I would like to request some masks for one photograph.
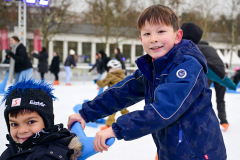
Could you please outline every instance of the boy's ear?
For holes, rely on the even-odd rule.
[[[175,44],[174,42],[175,46],[177,44],[182,40],[183,32],[180,28],[177,32],[176,39],[175,40]]]

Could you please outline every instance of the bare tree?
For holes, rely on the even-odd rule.
[[[231,12],[230,16],[231,22],[231,49],[230,64],[230,68],[232,65],[232,57],[233,51],[235,47],[236,42],[235,41],[238,36],[236,35],[237,31],[236,33],[237,20],[238,16],[240,13],[240,0],[231,0],[230,9],[231,7]]]
[[[40,7],[42,6],[37,7],[33,6],[34,7],[28,7],[28,27],[37,29],[41,30],[42,35],[43,39],[43,46],[44,46],[48,47],[48,43],[55,35],[57,33],[66,31],[70,29],[71,24],[76,22],[78,18],[76,13],[72,13],[68,11],[69,8],[71,4],[71,1],[59,0],[53,0],[48,3],[50,3],[48,7]]]
[[[136,8],[137,1],[133,0],[134,1],[120,0],[86,0],[89,6],[89,10],[84,13],[85,17],[86,17],[84,21],[86,23],[94,24],[98,28],[100,32],[99,33],[100,35],[104,35],[105,39],[104,40],[105,50],[106,48],[106,44],[108,43],[110,35],[112,35],[113,34],[116,39],[115,43],[117,44],[119,41],[119,37],[124,31],[122,30],[124,25],[126,25],[126,22],[130,20],[129,19],[128,15],[132,15],[138,12],[134,12],[134,8],[133,6],[134,4]],[[131,17],[131,21],[136,20],[136,15],[135,17]],[[129,29],[127,27],[125,31]],[[102,32],[100,29],[103,28]]]
[[[1,0],[0,5],[0,28],[9,28],[11,26],[17,25],[18,15],[18,5],[15,3],[5,1]]]

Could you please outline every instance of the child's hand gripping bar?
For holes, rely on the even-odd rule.
[[[85,133],[82,128],[80,123],[79,122],[75,122],[72,126],[71,128],[71,132],[76,134],[79,138],[81,143],[83,146],[82,155],[77,159],[80,160],[84,160],[93,155],[97,153],[99,153],[94,150],[94,147],[93,142],[95,137],[87,137],[85,134]],[[106,144],[109,146],[110,146],[115,142],[115,138],[110,138],[106,140]]]

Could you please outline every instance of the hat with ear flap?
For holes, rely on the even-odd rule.
[[[76,52],[72,49],[70,49],[69,53],[71,54],[69,55],[74,55],[75,53]]]
[[[8,129],[8,131],[10,131],[9,118],[9,112],[25,109],[36,111],[42,118],[44,122],[45,128],[52,127],[54,126],[54,121],[53,104],[53,100],[57,99],[52,93],[53,90],[52,85],[43,81],[37,81],[32,78],[28,80],[24,80],[16,84],[9,87],[3,98],[2,103],[5,101],[5,107],[4,114],[6,122]]]
[[[197,25],[193,23],[189,22],[187,23],[183,23],[181,27],[181,28],[183,31],[183,37],[181,38],[185,39],[190,40],[194,42],[196,45],[201,39],[203,34],[203,30]]]

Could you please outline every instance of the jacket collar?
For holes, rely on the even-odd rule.
[[[21,144],[15,142],[10,135],[8,135],[8,139],[11,147],[12,146],[14,147],[11,149],[16,148],[17,148],[17,152],[19,153],[27,149],[37,145],[52,141],[67,137],[69,137],[69,142],[74,135],[70,136],[71,133],[65,128],[63,128],[63,124],[59,124],[54,126],[50,128],[44,128],[40,131],[32,136],[24,142]]]
[[[150,82],[153,83],[153,75],[152,73],[153,69],[157,72],[155,73],[160,73],[163,68],[170,62],[168,61],[172,61],[178,64],[182,62],[184,59],[181,52],[178,51],[180,47],[187,45],[188,41],[182,40],[182,41],[173,47],[167,54],[162,57],[155,59],[152,62],[152,57],[147,54],[141,57],[136,60],[136,63],[139,69]]]
[[[172,48],[167,54],[162,57],[156,59],[152,61],[152,59],[148,54],[141,57],[136,60],[136,63],[139,69],[146,78],[152,83],[153,83],[153,71],[154,69],[156,73],[160,73],[166,66],[169,62],[172,62],[178,64],[182,63],[185,60],[184,55],[189,55],[197,59],[202,66],[204,70],[205,73],[207,73],[207,64],[206,60],[204,56],[199,50],[197,46],[191,41],[183,39],[183,40]]]

